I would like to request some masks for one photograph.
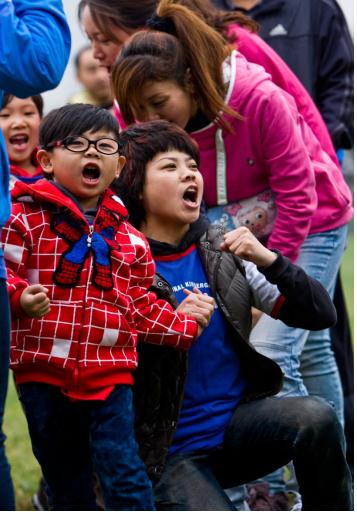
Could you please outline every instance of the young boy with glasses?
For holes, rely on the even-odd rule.
[[[45,117],[40,128],[40,148],[37,157],[47,178],[31,185],[18,182],[12,192],[12,215],[3,233],[4,252],[8,271],[8,287],[13,320],[11,362],[29,427],[33,451],[41,466],[54,510],[96,510],[95,496],[92,483],[93,471],[99,476],[106,510],[154,510],[152,490],[144,465],[138,455],[133,432],[132,387],[133,372],[137,366],[136,338],[159,345],[163,344],[186,350],[208,322],[213,309],[213,300],[205,295],[197,294],[194,317],[174,311],[170,305],[147,290],[152,284],[155,268],[148,245],[143,235],[127,223],[127,212],[121,200],[109,188],[126,160],[118,152],[118,126],[113,116],[104,109],[84,104],[75,104],[54,110]]]

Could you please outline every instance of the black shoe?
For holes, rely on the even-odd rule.
[[[45,482],[43,478],[41,478],[37,492],[33,495],[32,499],[32,503],[34,507],[37,511],[45,511],[50,510],[46,490],[46,486]]]

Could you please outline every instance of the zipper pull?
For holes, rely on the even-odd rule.
[[[89,233],[87,239],[87,247],[91,248],[92,240],[94,229],[93,225],[90,225],[89,229]]]

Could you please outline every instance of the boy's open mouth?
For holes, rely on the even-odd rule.
[[[85,166],[82,171],[82,175],[85,181],[91,183],[97,183],[99,179],[100,175],[100,170],[98,166],[92,163]]]

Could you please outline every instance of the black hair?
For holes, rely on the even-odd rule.
[[[88,6],[93,21],[101,32],[114,42],[118,42],[112,30],[112,27],[118,27],[127,32],[135,31],[145,27],[146,20],[154,14],[158,0],[140,0],[140,2],[133,0],[81,0],[78,6],[78,19],[81,24],[84,8]]]
[[[138,3],[133,0],[80,0],[78,7],[78,19],[81,24],[84,7],[88,6],[94,22],[98,27],[101,32],[115,42],[116,40],[115,35],[112,33],[111,26],[116,26],[128,32],[140,30],[144,28],[148,19],[153,16],[160,2],[159,0],[141,0]],[[196,13],[207,23],[223,35],[226,36],[227,26],[231,23],[236,23],[256,33],[259,27],[257,23],[249,17],[238,11],[228,11],[215,7],[211,0],[173,0],[175,4],[182,5],[187,7]]]
[[[80,0],[80,1],[77,8],[77,12],[78,22],[81,23],[82,19],[82,17],[83,11],[87,4],[87,1],[85,0]]]
[[[73,60],[76,70],[78,71],[80,63],[80,59],[83,53],[89,50],[91,50],[91,45],[89,44],[83,47],[75,54],[74,61]]]
[[[103,129],[113,133],[114,139],[118,139],[119,135],[119,127],[117,121],[109,111],[103,108],[88,104],[79,104],[69,104],[53,110],[46,115],[40,124],[39,141],[41,147],[46,148],[50,144],[63,139],[69,136],[78,136],[88,131],[96,132]]]
[[[114,182],[113,186],[116,190],[123,200],[129,212],[129,218],[131,222],[135,227],[140,228],[141,223],[145,220],[146,214],[141,199],[141,195],[143,191],[145,180],[147,164],[154,159],[157,154],[172,150],[176,150],[190,156],[199,166],[199,150],[196,142],[182,129],[178,126],[165,120],[147,122],[137,125],[130,126],[120,133],[119,138],[119,153],[126,158],[126,163],[122,170],[118,179]]]
[[[34,95],[30,97],[35,105],[38,111],[40,117],[41,119],[43,115],[43,111],[44,103],[42,95],[38,94],[39,95]],[[0,108],[2,109],[6,107],[12,100],[12,99],[17,97],[11,93],[7,92],[5,92],[3,97],[2,104]]]

